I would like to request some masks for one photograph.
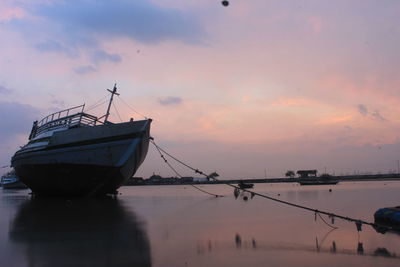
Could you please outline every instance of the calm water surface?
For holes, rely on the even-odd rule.
[[[244,201],[242,196],[235,200],[232,189],[224,185],[200,187],[205,190],[226,196],[221,198],[215,198],[200,192],[190,186],[163,186],[121,187],[118,199],[31,199],[28,190],[0,190],[0,252],[1,266],[329,266],[400,266],[400,235],[393,233],[380,234],[367,225],[358,233],[354,223],[338,220],[334,224],[339,229],[333,230],[311,212],[301,210],[258,197]],[[300,186],[293,184],[256,184],[254,190],[284,200],[368,221],[373,221],[373,214],[378,208],[400,205],[400,182],[359,182],[355,183],[341,183],[335,186]]]

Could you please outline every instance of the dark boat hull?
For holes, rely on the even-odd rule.
[[[3,183],[2,185],[3,189],[25,189],[28,187],[20,181],[15,181],[17,182],[7,183]]]
[[[147,153],[149,142],[150,120],[119,124],[95,126],[88,128],[72,129],[54,134],[49,140],[48,145],[38,149],[17,152],[12,159],[12,164],[21,181],[25,184],[37,195],[74,196],[84,196],[112,194],[130,177],[135,173],[143,161]]]
[[[239,187],[242,189],[250,189],[254,187],[254,184],[249,184],[241,183],[243,184],[239,183],[238,186]]]
[[[111,194],[115,192],[125,180],[125,177],[120,174],[118,168],[102,166],[77,164],[76,165],[66,164],[42,164],[40,165],[24,165],[16,168],[16,171],[22,175],[24,183],[37,195],[68,196],[85,196]]]
[[[300,185],[335,185],[340,181],[335,180],[327,181],[312,181],[302,180],[304,181],[299,181]]]

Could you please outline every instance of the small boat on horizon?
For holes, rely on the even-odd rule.
[[[317,170],[300,170],[296,172],[299,176],[299,177],[297,182],[301,185],[333,185],[338,184],[339,180],[333,176],[327,173],[324,173],[319,176],[317,176]]]
[[[298,183],[301,185],[335,185],[340,181],[333,179],[303,179],[298,181]]]
[[[26,189],[27,187],[25,184],[21,182],[17,175],[16,175],[14,170],[12,170],[1,177],[1,179],[0,183],[4,190],[5,189]]]
[[[147,155],[150,137],[150,129],[151,119],[114,123],[108,121],[110,110],[114,95],[119,95],[115,84],[113,90],[107,89],[111,94],[106,114],[98,118],[85,112],[85,105],[74,107],[51,114],[39,121],[34,122],[27,144],[20,148],[11,159],[11,165],[15,170],[18,177],[37,195],[72,196],[87,196],[111,194],[115,194],[117,189],[129,178],[133,176]]]
[[[246,183],[241,180],[238,184],[238,187],[242,189],[250,189],[254,187],[254,184],[250,183]]]

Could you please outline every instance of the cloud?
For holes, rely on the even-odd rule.
[[[382,122],[384,122],[388,120],[382,116],[379,111],[375,110],[377,111],[375,111],[371,114],[375,120]]]
[[[111,62],[116,63],[121,62],[122,59],[120,55],[116,54],[110,54],[103,50],[96,50],[92,55],[91,60],[96,64],[98,64],[102,62]]]
[[[275,107],[321,107],[322,105],[321,103],[313,99],[294,97],[280,97],[280,98],[274,101],[271,105]]]
[[[80,56],[76,49],[72,49],[65,45],[53,40],[48,40],[44,42],[35,43],[34,48],[35,48],[41,52],[58,52],[63,53],[72,58],[76,58]]]
[[[65,101],[56,99],[53,95],[52,97],[53,99],[49,102],[58,110],[63,109],[65,106]]]
[[[97,72],[97,69],[94,67],[90,65],[86,65],[84,66],[80,66],[74,69],[74,71],[76,74],[83,75],[95,72]]]
[[[321,32],[323,23],[322,24],[322,19],[318,17],[309,17],[308,19],[307,17],[307,22],[308,22],[311,28],[314,33],[319,33]]]
[[[366,116],[368,114],[368,110],[366,106],[362,104],[359,104],[358,107],[358,111],[359,111],[361,115]]]
[[[9,94],[13,91],[9,89],[4,86],[0,85],[0,94]]]
[[[32,126],[33,121],[38,119],[41,115],[40,110],[32,106],[18,103],[14,102],[8,102],[0,101],[0,112],[5,118],[1,123],[0,134],[0,138],[1,142],[0,147],[0,162],[1,166],[5,165],[9,165],[12,154],[16,151],[18,147],[26,143],[29,134]],[[0,168],[0,172],[2,171]]]
[[[158,6],[148,0],[137,1],[119,0],[112,1],[100,0],[78,0],[74,1],[51,1],[47,4],[35,5],[30,8],[30,12],[39,19],[17,19],[13,20],[14,26],[27,32],[33,29],[39,29],[41,33],[49,34],[51,39],[61,40],[60,42],[72,45],[91,47],[96,44],[103,38],[126,38],[138,41],[144,43],[149,43],[156,44],[164,41],[173,40],[188,43],[194,43],[199,41],[204,35],[204,31],[193,14],[187,14],[177,9]],[[36,48],[46,51],[63,50],[64,45],[51,42],[39,43]]]
[[[60,51],[64,50],[64,47],[58,42],[51,40],[48,41],[36,44],[35,47],[40,51]]]
[[[39,110],[29,105],[22,104],[14,102],[0,102],[0,114],[7,114],[7,119],[2,122],[2,126],[0,132],[0,136],[1,140],[13,139],[15,135],[22,134],[28,135],[32,122],[40,117],[41,114]]]
[[[182,103],[183,102],[182,98],[178,97],[163,97],[165,98],[161,98],[157,101],[162,105],[167,106],[174,105],[178,105]]]
[[[26,16],[25,11],[21,8],[17,7],[7,6],[7,3],[2,3],[2,5],[0,5],[0,23],[3,22],[11,20],[17,18],[21,18],[25,16]]]
[[[352,131],[353,129],[351,126],[347,125],[345,125],[344,128],[346,131]]]

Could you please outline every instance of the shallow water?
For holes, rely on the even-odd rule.
[[[207,195],[189,186],[157,186],[121,187],[118,199],[32,199],[28,190],[0,190],[0,256],[3,266],[350,266],[400,266],[400,235],[393,233],[380,234],[368,226],[363,226],[362,231],[357,233],[355,224],[336,219],[334,224],[339,229],[333,230],[312,212],[298,209],[258,197],[244,201],[242,196],[235,200],[232,188],[225,185],[203,185],[201,189],[226,196],[217,198]],[[295,184],[256,184],[254,191],[287,201],[367,221],[373,221],[373,213],[379,208],[400,205],[400,182],[357,182],[340,184],[333,186],[299,186]],[[330,224],[330,218],[323,217]]]

